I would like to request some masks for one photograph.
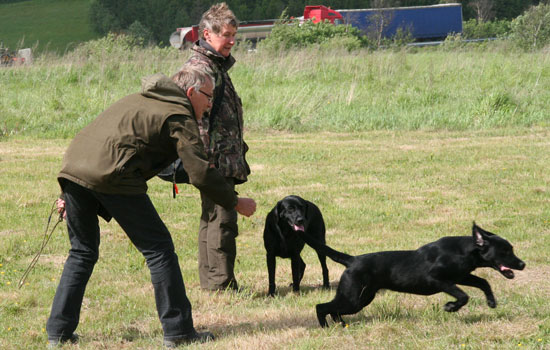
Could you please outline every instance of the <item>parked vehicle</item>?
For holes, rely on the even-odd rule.
[[[393,37],[399,29],[409,33],[416,41],[435,40],[439,40],[443,39],[450,34],[462,32],[462,6],[458,3],[426,6],[368,9],[337,10],[343,17],[346,24],[350,24],[355,27],[366,33],[378,32],[384,37]]]
[[[15,64],[22,64],[26,61],[23,57],[19,57],[16,52],[11,51],[7,48],[2,45],[0,45],[0,66],[9,66]]]
[[[244,21],[239,23],[238,35],[241,40],[245,39],[254,42],[265,38],[271,31],[277,20],[271,18],[270,20]],[[343,18],[340,13],[325,6],[319,5],[315,6],[305,6],[303,17],[298,18],[300,21],[311,20],[315,23],[322,21],[327,20],[336,25],[343,24]],[[194,25],[189,27],[178,28],[170,37],[170,45],[177,48],[182,48],[187,43],[192,43],[199,39],[198,25]]]
[[[392,37],[400,30],[410,33],[413,39],[420,41],[444,39],[449,34],[462,32],[462,7],[459,3],[425,6],[367,9],[350,9],[334,10],[328,7],[320,5],[305,7],[303,17],[299,17],[299,21],[311,20],[315,23],[327,21],[335,25],[348,24],[359,29],[366,34],[374,32],[384,37]],[[238,33],[239,39],[245,39],[254,42],[265,38],[271,31],[277,20],[248,21],[240,23]],[[198,24],[190,27],[179,28],[170,36],[170,42],[173,47],[181,48],[187,43],[192,43],[199,39]]]

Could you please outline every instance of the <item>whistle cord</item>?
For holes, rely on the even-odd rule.
[[[41,246],[29,265],[23,274],[19,282],[18,287],[20,289],[24,283],[26,279],[36,264],[43,251],[50,239],[58,224],[63,221],[63,210],[59,215],[59,217],[57,221],[54,225],[49,233],[48,232],[52,217],[57,208],[56,206],[57,200],[53,203],[47,222]]]

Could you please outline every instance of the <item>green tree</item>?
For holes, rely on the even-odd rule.
[[[137,21],[141,24],[142,28],[150,32],[153,40],[159,43],[168,43],[168,39],[170,35],[177,27],[188,26],[198,23],[201,15],[210,5],[214,1],[172,0],[93,0],[91,4],[91,9],[90,14],[93,27],[96,32],[103,35],[109,32],[115,32],[128,31],[130,26]]]
[[[522,15],[513,20],[511,26],[511,38],[518,46],[528,50],[534,50],[543,48],[550,44],[550,3],[548,4],[541,3],[537,6],[534,6],[529,9]]]

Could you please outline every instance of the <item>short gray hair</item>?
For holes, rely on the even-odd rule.
[[[194,88],[197,92],[206,82],[208,79],[215,87],[213,78],[203,69],[196,66],[184,65],[178,72],[174,74],[171,78],[180,88],[186,91],[190,88]]]
[[[238,19],[236,17],[225,2],[212,5],[203,15],[199,23],[199,33],[200,37],[204,39],[203,34],[204,30],[206,29],[216,34],[220,34],[223,29],[224,25],[231,25],[237,29],[239,25]]]

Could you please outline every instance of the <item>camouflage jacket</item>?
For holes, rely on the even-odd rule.
[[[192,54],[185,65],[202,66],[215,80],[214,101],[218,98],[222,84],[222,78],[225,82],[224,95],[220,106],[215,115],[211,115],[202,119],[200,130],[205,149],[210,161],[224,176],[234,178],[236,184],[245,182],[250,173],[250,169],[245,158],[248,147],[243,138],[243,114],[242,103],[231,81],[228,71],[236,61],[232,56],[226,58],[217,53],[206,41],[200,40],[191,48]]]

